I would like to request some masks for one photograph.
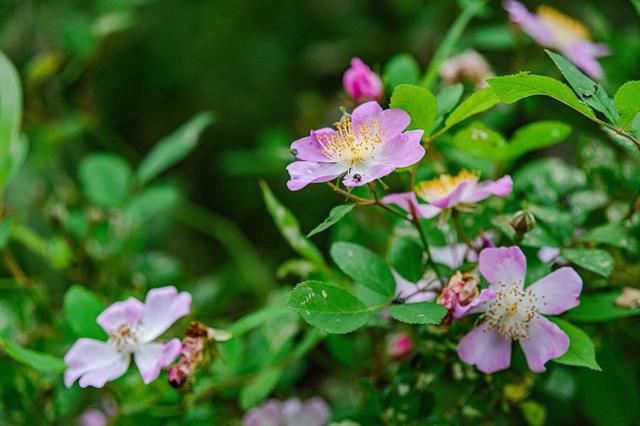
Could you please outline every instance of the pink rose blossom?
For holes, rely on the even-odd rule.
[[[417,185],[414,192],[389,194],[383,198],[383,202],[397,205],[410,212],[414,209],[419,217],[430,218],[434,217],[444,210],[456,207],[475,204],[493,195],[504,197],[511,194],[513,185],[511,177],[507,175],[495,181],[490,180],[479,182],[479,175],[464,170],[456,176],[452,176],[444,174],[435,179],[421,182]],[[420,204],[415,194],[422,199],[430,204]]]
[[[191,304],[191,294],[184,292],[179,293],[175,287],[169,286],[149,291],[144,304],[134,297],[113,304],[98,316],[97,323],[109,334],[109,340],[105,342],[87,338],[81,338],[70,349],[64,359],[68,367],[64,374],[65,385],[70,388],[78,378],[81,387],[91,386],[101,388],[108,381],[117,379],[126,372],[133,357],[145,384],[149,383],[158,377],[161,370],[172,362],[180,352],[181,344],[179,339],[172,339],[165,343],[157,343],[153,341],[167,330],[178,319],[188,314]]]
[[[400,333],[395,335],[394,335],[388,340],[387,349],[387,354],[392,360],[399,361],[405,358],[412,352],[413,348],[413,341],[409,335],[405,333]]]
[[[404,131],[410,123],[410,116],[402,109],[391,109],[383,110],[376,102],[371,101],[357,107],[350,116],[344,116],[336,125],[336,130],[329,128],[311,131],[310,136],[295,141],[290,147],[298,159],[287,167],[290,177],[287,185],[290,190],[297,191],[311,183],[327,182],[343,175],[344,186],[352,187],[361,186],[392,173],[396,168],[407,167],[420,161],[426,152],[420,142],[423,130]]]
[[[273,399],[268,400],[260,406],[253,409],[246,413],[242,421],[242,426],[322,426],[328,423],[330,416],[329,406],[321,397],[315,397],[303,402],[296,398],[292,398],[283,402]]]
[[[606,45],[590,41],[590,34],[588,29],[581,23],[548,6],[540,6],[535,14],[530,13],[523,4],[514,0],[506,0],[503,4],[508,13],[511,20],[518,25],[539,44],[545,47],[556,49],[566,56],[578,67],[593,78],[601,79],[603,75],[602,68],[596,58],[608,55],[609,51]]]
[[[458,354],[464,362],[477,366],[479,370],[487,374],[508,368],[511,361],[512,341],[518,340],[523,350],[530,369],[535,372],[545,372],[545,362],[565,354],[569,347],[569,338],[556,324],[546,319],[544,315],[558,315],[578,305],[583,281],[573,268],[565,267],[558,269],[529,286],[525,288],[524,283],[526,272],[526,258],[518,246],[498,248],[487,248],[480,253],[479,262],[480,272],[489,283],[489,288],[482,290],[479,297],[459,312],[460,316],[480,312],[485,313],[485,321],[476,327],[461,340],[458,347]]]
[[[361,59],[355,57],[351,59],[351,67],[344,72],[343,81],[344,88],[351,98],[357,103],[366,100],[375,100],[380,101],[383,94],[383,85],[380,77],[369,68]]]

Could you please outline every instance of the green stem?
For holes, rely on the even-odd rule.
[[[419,220],[415,205],[413,203],[409,203],[411,211],[411,221],[414,225],[418,232],[424,249],[427,254],[429,263],[434,270],[438,279],[441,283],[445,283],[443,276],[440,272],[438,266],[434,260],[432,256],[429,243],[422,227]]]

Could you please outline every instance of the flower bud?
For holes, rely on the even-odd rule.
[[[456,305],[466,306],[468,304],[479,295],[479,287],[477,279],[471,273],[462,273],[458,271],[451,276],[447,285],[443,290],[437,302],[452,311]]]
[[[405,358],[412,352],[413,348],[413,342],[411,338],[408,334],[404,333],[400,333],[393,336],[388,340],[387,349],[387,353],[390,358],[395,361],[399,361]]]
[[[509,222],[511,226],[518,235],[523,235],[530,231],[534,227],[536,222],[535,218],[531,212],[527,210],[520,210],[513,215]]]
[[[197,321],[192,321],[185,332],[185,337],[182,342],[179,361],[168,369],[168,380],[172,387],[181,387],[193,373],[197,367],[201,364],[204,359],[209,340],[213,338],[211,330],[212,330]]]
[[[344,88],[351,98],[357,103],[366,100],[381,100],[383,93],[383,85],[380,77],[376,74],[359,58],[352,58],[351,63],[351,67],[344,73],[343,80],[343,84]]]

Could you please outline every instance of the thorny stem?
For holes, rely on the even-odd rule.
[[[442,283],[444,283],[443,277],[431,254],[430,247],[425,233],[420,223],[418,214],[417,213],[415,205],[413,203],[409,203],[411,211],[411,221],[414,225],[418,231],[423,246],[426,253],[428,257],[428,261],[434,270],[438,279]]]

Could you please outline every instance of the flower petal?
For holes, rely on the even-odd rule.
[[[175,322],[180,318],[188,314],[190,309],[192,300],[191,295],[187,292],[179,292],[174,286],[167,286],[150,290],[146,297],[141,329],[140,334],[142,343],[150,342],[159,336],[164,332]]]
[[[410,213],[412,212],[411,205],[413,205],[420,217],[427,218],[432,218],[439,214],[442,210],[434,206],[426,204],[419,204],[416,196],[414,192],[407,192],[403,193],[397,193],[389,194],[381,199],[384,203],[397,205]]]
[[[432,287],[428,283],[421,281],[417,283],[413,283],[407,280],[392,268],[392,274],[396,282],[395,299],[401,299],[406,303],[430,302],[436,300],[437,294],[435,290],[428,287]],[[422,289],[424,291],[417,292]]]
[[[474,181],[463,181],[457,185],[455,189],[447,196],[443,198],[436,200],[431,201],[431,204],[442,209],[450,208],[456,205],[461,202],[464,198],[466,193],[472,190],[478,183]]]
[[[394,171],[394,167],[386,165],[380,164],[369,165],[365,164],[361,164],[352,168],[343,180],[343,184],[348,187],[354,187],[361,186],[388,175]]]
[[[492,301],[495,299],[496,293],[495,291],[488,289],[483,289],[478,296],[474,299],[467,305],[463,306],[458,304],[454,304],[453,317],[458,319],[471,314],[476,313],[485,312],[489,307]]]
[[[161,343],[148,343],[141,346],[134,354],[134,359],[139,370],[144,383],[148,384],[158,377],[162,369],[170,364],[179,354],[182,346],[179,339],[175,338],[163,344]]]
[[[287,168],[291,178],[287,183],[288,188],[292,191],[297,191],[311,183],[326,182],[334,179],[347,171],[347,167],[338,163],[321,163],[305,161],[297,161],[290,164]]]
[[[282,412],[284,423],[288,426],[323,426],[330,420],[330,412],[327,404],[322,398],[316,397],[308,400],[303,404],[296,397],[285,401],[282,407]]]
[[[481,273],[490,284],[490,288],[496,291],[498,287],[505,286],[507,287],[516,286],[522,287],[524,282],[527,268],[526,263],[526,259],[521,249],[516,245],[511,247],[491,248],[487,248],[481,251],[479,257],[479,268]]]
[[[503,197],[510,195],[513,187],[513,182],[511,177],[507,175],[495,181],[487,180],[478,184],[469,191],[465,192],[462,196],[462,202],[469,203],[475,203],[485,199],[492,195]]]
[[[375,101],[370,101],[365,103],[364,103],[354,109],[351,116],[352,121],[353,129],[357,129],[363,124],[369,123],[376,119],[380,120],[381,115],[383,110],[381,106]]]
[[[295,141],[291,144],[291,150],[295,152],[296,159],[305,161],[322,162],[332,162],[332,160],[327,157],[321,152],[323,148],[322,144],[318,141],[317,137],[321,135],[332,135],[336,133],[334,129],[328,128],[322,128],[322,129],[311,131],[310,136],[299,139]]]
[[[539,309],[542,314],[546,314],[557,315],[575,307],[580,303],[579,298],[582,288],[582,279],[574,269],[570,267],[564,267],[552,272],[528,287],[539,299]]]
[[[467,245],[463,243],[459,244],[456,244],[452,246],[436,247],[431,247],[430,252],[434,261],[447,266],[452,269],[455,269],[464,263],[465,255],[467,251]]]
[[[242,426],[278,426],[282,425],[281,403],[274,399],[268,400],[260,406],[252,409],[245,415],[242,421]]]
[[[544,365],[547,361],[561,356],[568,350],[570,342],[568,337],[558,326],[542,316],[534,319],[530,322],[529,335],[529,339],[521,339],[520,343],[525,355],[530,369],[535,372],[543,372],[546,370]]]
[[[552,46],[555,40],[553,34],[544,24],[539,18],[529,12],[525,6],[519,2],[512,0],[503,1],[503,6],[508,13],[511,21],[519,25],[522,29],[525,32],[535,40],[535,41],[544,46]]]
[[[458,346],[458,356],[465,362],[471,365],[476,365],[479,370],[488,374],[508,368],[511,360],[512,341],[503,337],[496,329],[488,329],[486,321],[476,327],[461,340]]]
[[[420,130],[415,130],[400,134],[388,141],[382,151],[376,156],[376,162],[392,166],[396,168],[408,167],[420,161],[425,156],[425,150],[420,142],[424,131]]]
[[[408,113],[401,109],[394,108],[383,110],[380,116],[380,124],[386,140],[391,140],[400,135],[402,131],[408,127],[411,121],[411,119]]]
[[[133,296],[124,301],[114,303],[110,306],[97,317],[97,322],[108,334],[118,328],[118,326],[124,323],[135,324],[141,321],[144,309],[144,304]]]
[[[128,358],[124,357],[111,346],[107,343],[98,341],[93,339],[81,338],[72,346],[65,356],[64,360],[68,367],[64,374],[64,382],[69,389],[77,379],[81,378],[80,383],[81,387],[91,386],[98,387],[103,387],[107,380],[112,380],[123,375],[128,366]]]
[[[603,79],[603,70],[596,58],[608,55],[608,50],[605,45],[597,44],[587,41],[582,41],[580,42],[573,43],[565,48],[561,49],[562,53],[578,67],[591,77],[597,79]]]

